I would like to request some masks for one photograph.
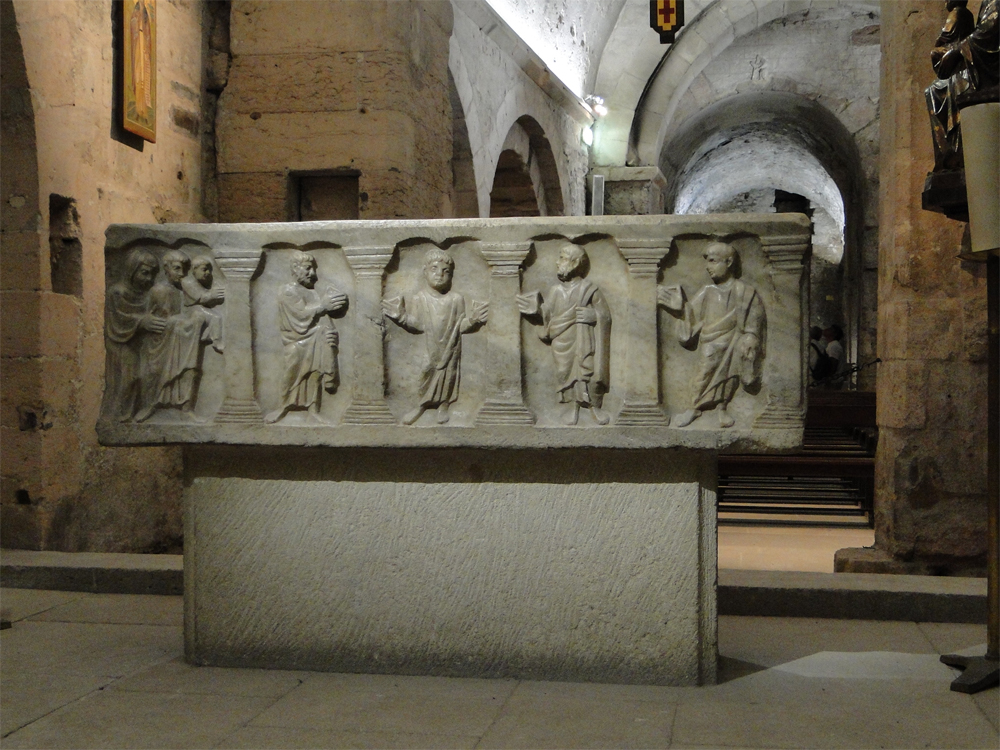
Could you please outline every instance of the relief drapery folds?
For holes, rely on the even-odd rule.
[[[120,226],[108,229],[106,318],[107,374],[100,433],[105,443],[228,441],[237,443],[395,445],[716,445],[760,442],[785,447],[800,439],[803,400],[801,307],[809,222],[792,217],[740,217],[583,217],[490,221],[363,222],[225,227]],[[719,419],[697,418],[711,409]]]

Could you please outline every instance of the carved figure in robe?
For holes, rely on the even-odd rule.
[[[284,368],[281,386],[281,407],[263,417],[267,423],[275,423],[292,410],[305,410],[311,420],[321,422],[319,414],[323,392],[334,394],[339,386],[339,369],[338,362],[339,334],[331,315],[346,308],[348,297],[331,285],[317,292],[317,266],[315,258],[310,252],[296,251],[291,257],[290,268],[293,281],[283,286],[278,299],[278,322],[283,344]]]
[[[932,53],[932,65],[938,77],[925,91],[934,142],[935,160],[935,170],[963,169],[963,156],[956,98],[970,87],[969,78],[965,68],[946,75],[941,63],[945,51],[951,44],[956,44],[973,32],[975,25],[974,17],[967,7],[968,0],[947,0],[948,17],[935,44],[935,49]]]
[[[140,248],[134,248],[125,259],[123,278],[108,289],[105,306],[105,336],[106,354],[105,387],[102,411],[104,416],[121,421],[132,420],[140,407],[140,354],[142,338],[145,334],[159,335],[164,329],[166,321],[151,314],[149,294],[159,270],[159,263],[153,252]]]
[[[700,361],[694,384],[695,395],[691,408],[681,414],[674,423],[680,428],[689,425],[706,410],[717,407],[720,427],[731,427],[735,421],[727,410],[741,382],[745,389],[754,389],[759,385],[766,335],[766,318],[763,304],[755,288],[735,277],[734,266],[739,259],[735,250],[729,243],[713,242],[705,251],[706,270],[713,283],[705,286],[689,302],[682,287],[677,285],[658,287],[658,303],[679,316],[678,337],[683,346],[700,350]]]
[[[539,326],[538,333],[540,339],[551,347],[558,380],[557,394],[560,402],[572,404],[563,422],[568,425],[577,425],[581,408],[588,409],[598,425],[609,424],[610,417],[601,407],[604,395],[609,389],[610,334],[612,321],[610,310],[600,289],[586,278],[589,268],[589,259],[583,247],[566,241],[561,249],[557,264],[558,283],[552,286],[542,299],[537,292],[517,296],[517,304],[520,312]]]
[[[191,260],[190,273],[182,278],[181,284],[184,295],[184,307],[200,307],[208,322],[207,336],[214,349],[220,353],[224,352],[223,335],[223,318],[213,308],[223,303],[225,298],[225,289],[214,284],[214,273],[211,259],[205,256],[198,256]]]
[[[201,372],[203,346],[211,340],[208,331],[210,324],[207,310],[200,306],[185,306],[184,280],[191,266],[190,258],[180,250],[169,250],[161,257],[165,283],[156,284],[150,292],[150,314],[165,321],[162,332],[144,337],[141,353],[142,385],[141,407],[136,421],[144,421],[160,408],[175,408],[192,418]]]
[[[454,270],[454,259],[446,252],[435,247],[425,255],[423,273],[426,287],[411,295],[383,300],[382,306],[384,315],[408,332],[424,334],[427,358],[421,376],[419,405],[404,416],[403,423],[409,425],[414,424],[427,409],[436,409],[437,424],[446,424],[450,417],[450,406],[459,398],[462,335],[473,332],[486,324],[488,317],[488,303],[472,301],[467,314],[466,298],[451,289]]]
[[[931,54],[932,64],[938,78],[926,91],[935,147],[935,169],[962,169],[963,163],[958,99],[977,95],[986,97],[983,101],[996,100],[996,90],[1000,77],[1000,4],[997,0],[983,0],[975,24],[964,0],[949,0],[947,6],[950,14]]]

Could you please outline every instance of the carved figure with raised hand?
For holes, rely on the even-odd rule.
[[[106,353],[105,388],[102,410],[105,416],[122,421],[132,420],[140,407],[141,379],[140,355],[142,339],[145,333],[160,334],[164,329],[166,321],[151,314],[149,294],[159,270],[159,263],[153,252],[140,248],[134,248],[125,259],[123,278],[108,289],[105,306],[105,331]]]
[[[335,393],[339,385],[338,351],[339,335],[331,315],[346,308],[348,301],[347,296],[332,286],[328,286],[321,292],[315,289],[318,280],[316,259],[310,252],[297,251],[291,256],[290,267],[293,281],[284,286],[278,298],[278,320],[284,348],[284,370],[281,388],[281,407],[265,416],[265,422],[275,423],[292,410],[306,410],[310,419],[320,422],[321,392]]]
[[[148,419],[158,408],[175,408],[192,418],[200,378],[203,345],[209,341],[210,321],[204,308],[185,306],[184,281],[191,266],[190,258],[180,250],[169,250],[161,257],[165,283],[156,284],[150,292],[150,314],[163,321],[163,329],[144,338],[141,354],[142,380],[141,407],[136,417],[139,422]]]
[[[454,270],[454,260],[446,251],[435,248],[427,252],[424,261],[423,273],[426,287],[410,296],[390,298],[382,301],[383,314],[408,332],[424,334],[427,358],[421,377],[419,405],[404,416],[403,423],[411,426],[429,409],[436,409],[437,424],[446,424],[450,417],[450,406],[458,399],[461,377],[461,335],[473,332],[486,324],[488,317],[488,303],[472,301],[468,313],[465,297],[451,289]]]
[[[680,428],[689,425],[706,410],[717,407],[720,427],[730,427],[736,422],[727,410],[741,382],[746,389],[754,389],[759,384],[766,334],[766,319],[763,304],[755,289],[735,276],[738,255],[732,245],[722,242],[712,242],[704,254],[707,272],[713,283],[705,286],[689,302],[682,287],[675,285],[657,287],[658,303],[679,317],[678,338],[688,348],[698,348],[701,354],[699,368],[693,385],[696,394],[691,408],[681,414],[674,423]]]
[[[537,292],[518,295],[517,302],[520,313],[539,325],[539,338],[551,347],[559,383],[557,391],[560,402],[572,405],[564,420],[566,425],[577,425],[581,407],[588,409],[598,425],[609,424],[610,417],[601,407],[604,395],[609,389],[609,365],[611,318],[610,310],[599,288],[586,278],[589,268],[589,259],[583,247],[565,240],[556,265],[559,282],[552,286],[543,299]]]
[[[182,278],[181,283],[184,294],[184,307],[198,307],[205,316],[208,323],[207,335],[214,349],[220,353],[224,351],[222,328],[222,317],[211,309],[223,303],[225,298],[225,289],[214,284],[214,273],[211,258],[204,256],[198,256],[191,260],[190,273]]]

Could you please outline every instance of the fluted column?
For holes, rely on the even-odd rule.
[[[615,423],[619,425],[650,426],[667,426],[669,422],[660,405],[660,370],[657,322],[657,302],[656,285],[659,263],[669,251],[669,239],[659,238],[655,240],[619,241],[619,247],[629,266],[629,293],[627,302],[625,387],[623,405]]]
[[[354,345],[354,366],[352,390],[352,400],[343,417],[343,423],[364,425],[397,423],[385,400],[386,385],[383,347],[385,328],[381,307],[385,269],[392,257],[394,247],[374,247],[345,248],[345,255],[354,273],[356,297],[353,304],[355,340]]]
[[[215,259],[226,278],[226,295],[223,307],[225,318],[224,334],[225,400],[215,416],[215,422],[232,423],[256,423],[262,421],[262,413],[255,394],[254,383],[253,334],[251,319],[250,294],[250,281],[260,264],[263,251],[228,248],[220,248],[215,251]]]
[[[520,268],[531,247],[531,242],[486,245],[480,250],[490,267],[489,297],[490,317],[487,327],[487,356],[485,400],[476,417],[476,425],[531,425],[536,420],[523,402],[521,363],[521,317],[515,299],[520,290]]]
[[[765,311],[768,318],[767,336],[767,350],[795,353],[784,360],[798,363],[793,368],[776,367],[777,357],[764,356],[765,377],[769,390],[767,406],[754,422],[754,428],[795,428],[801,425],[805,410],[805,385],[807,381],[806,330],[804,323],[809,314],[808,275],[805,271],[810,249],[809,235],[760,237],[763,252],[768,261],[775,290],[773,306]]]

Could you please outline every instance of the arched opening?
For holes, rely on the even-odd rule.
[[[834,115],[822,106],[797,95],[773,92],[734,95],[709,107],[694,118],[664,146],[659,163],[670,185],[666,206],[671,213],[704,213],[729,211],[772,212],[794,208],[810,214],[813,220],[813,258],[810,271],[812,289],[809,325],[841,325],[845,330],[851,361],[857,361],[860,302],[860,241],[863,230],[862,174],[857,149],[850,134]]]
[[[550,145],[540,125],[530,116],[522,116],[511,128],[504,142],[498,161],[490,197],[490,217],[563,215],[564,210],[562,195],[555,158]]]

